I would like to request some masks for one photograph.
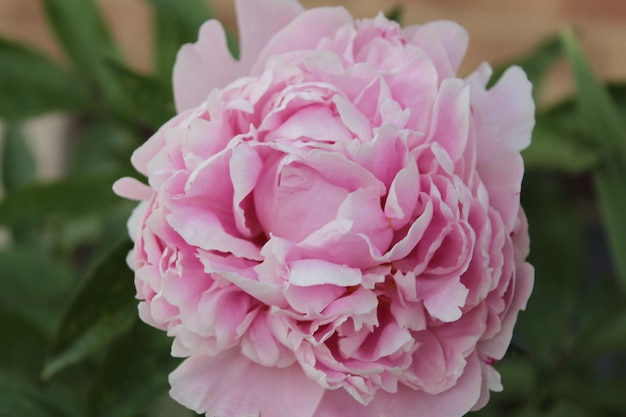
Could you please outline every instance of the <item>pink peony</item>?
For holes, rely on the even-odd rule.
[[[493,363],[506,353],[518,312],[524,307],[533,286],[533,268],[525,261],[529,246],[526,221],[518,199],[524,166],[519,151],[529,144],[535,114],[530,85],[522,69],[511,67],[493,89],[485,89],[492,70],[485,64],[464,80],[455,75],[467,45],[467,33],[453,22],[436,22],[403,28],[381,16],[356,22],[345,9],[336,7],[304,10],[293,0],[238,0],[242,59],[235,62],[227,51],[223,29],[216,20],[203,24],[197,44],[182,47],[173,73],[178,114],[133,154],[132,163],[148,180],[148,186],[127,178],[115,183],[117,194],[141,201],[128,224],[135,246],[128,262],[134,271],[141,319],[174,337],[172,355],[188,358],[170,376],[172,398],[209,417],[453,417],[485,405],[490,391],[502,389]]]

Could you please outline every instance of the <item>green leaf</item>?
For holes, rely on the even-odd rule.
[[[85,92],[68,73],[46,56],[23,46],[5,40],[0,38],[0,117],[9,120],[20,120],[51,111],[80,109],[86,104],[86,96]]]
[[[20,376],[2,372],[0,372],[0,403],[1,407],[0,416],[15,417],[78,417],[72,409],[71,404],[67,404],[55,395],[57,390],[51,389],[43,389],[31,383]]]
[[[610,95],[613,101],[617,106],[620,113],[623,124],[626,126],[626,84],[622,83],[616,84],[608,84],[608,90]]]
[[[518,336],[533,359],[543,371],[549,371],[555,364],[561,352],[567,350],[573,341],[573,327],[572,318],[577,312],[577,297],[585,278],[586,264],[586,256],[583,224],[576,211],[574,202],[558,178],[542,173],[528,172],[524,180],[522,194],[522,204],[528,217],[529,231],[531,238],[531,250],[529,261],[535,268],[535,281],[533,293],[528,303],[527,310],[520,314],[516,329]]]
[[[161,12],[155,12],[153,18],[155,53],[155,65],[159,79],[171,86],[173,69],[178,51],[185,42],[191,42],[195,39],[186,39],[184,34],[177,22],[173,17]]]
[[[167,16],[170,16],[178,22],[180,27],[184,29],[184,34],[188,41],[195,40],[197,36],[200,26],[207,20],[213,17],[211,12],[207,6],[207,2],[200,0],[188,0],[183,2],[179,1],[163,0],[145,0],[149,3],[160,13]]]
[[[101,367],[101,371],[92,392],[89,414],[113,417],[134,417],[160,396],[166,393],[169,387],[168,380],[168,374],[180,363],[180,359],[173,358],[170,353],[171,340],[161,331],[151,328],[144,323],[137,322],[130,332],[117,340],[108,351]]]
[[[112,120],[96,120],[84,125],[72,139],[77,143],[75,152],[71,156],[69,169],[72,175],[102,175],[112,172],[131,171],[130,160],[132,153],[146,138],[138,138],[137,134],[120,123]]]
[[[162,83],[159,79],[137,73],[121,65],[114,62],[108,62],[111,68],[120,84],[127,93],[130,99],[130,110],[126,115],[132,122],[145,124],[156,131],[159,128],[176,114],[171,89],[168,85]]]
[[[558,35],[545,41],[527,55],[494,69],[494,73],[489,82],[489,86],[495,85],[506,69],[512,65],[519,65],[526,73],[528,78],[533,85],[533,95],[536,99],[542,88],[543,83],[549,71],[563,54],[563,48]]]
[[[118,246],[98,264],[96,268],[85,278],[83,285],[79,288],[65,312],[56,336],[50,359],[47,363],[43,373],[44,378],[48,378],[69,365],[77,363],[93,354],[128,330],[137,319],[133,274],[124,261],[131,247],[128,242]]]
[[[3,140],[2,165],[2,174],[4,190],[10,192],[16,189],[33,182],[37,175],[36,163],[33,155],[20,126],[13,124],[9,124],[6,128]]]
[[[0,372],[7,372],[21,375],[33,381],[37,380],[43,364],[48,341],[45,335],[35,326],[21,317],[11,312],[0,309],[0,333],[4,339],[11,342],[0,344]]]
[[[578,101],[580,116],[587,134],[591,136],[597,143],[611,151],[620,153],[622,158],[626,158],[626,130],[620,117],[619,112],[606,90],[594,73],[589,61],[585,57],[577,40],[572,30],[567,30],[562,33],[561,40],[568,57],[578,92]]]
[[[522,152],[527,169],[535,169],[533,168],[556,170],[569,173],[579,173],[590,170],[597,165],[602,156],[597,146],[590,142],[581,132],[576,109],[572,101],[566,101],[546,111],[537,114],[531,145]]]
[[[588,337],[585,341],[584,351],[587,355],[610,351],[619,352],[626,352],[626,310],[615,314],[604,323],[599,324],[599,328]]]
[[[605,226],[622,290],[626,292],[626,215],[626,191],[626,133],[626,129],[620,116],[618,109],[611,99],[606,90],[595,75],[588,61],[585,57],[572,31],[568,30],[563,33],[561,38],[569,60],[578,92],[578,101],[580,116],[585,132],[603,152],[606,156],[598,166],[594,174],[594,182],[598,196]]]
[[[401,5],[397,5],[385,13],[386,18],[392,21],[394,21],[400,24],[402,23],[402,19],[404,14],[404,7]]]
[[[113,173],[109,174],[77,177],[71,177],[52,183],[39,183],[21,188],[6,196],[0,204],[0,224],[13,226],[28,224],[41,220],[49,216],[56,216],[64,218],[70,218],[91,213],[103,212],[121,203],[122,199],[114,194],[112,190],[112,185],[119,177],[127,173]]]
[[[99,88],[99,92],[113,108],[122,113],[128,110],[127,98],[113,76],[104,65],[107,60],[116,59],[120,57],[102,17],[93,0],[42,0],[49,21],[57,37],[85,79],[90,80]]]
[[[61,263],[38,252],[24,248],[14,247],[0,251],[0,305],[4,310],[12,312],[22,317],[35,325],[45,333],[51,334],[68,295],[74,286],[75,281],[71,272]]]
[[[109,343],[129,330],[132,325],[136,320],[136,308],[135,305],[109,313],[104,313],[99,317],[92,317],[94,321],[78,335],[70,335],[75,337],[75,340],[71,341],[68,346],[63,349],[51,359],[47,363],[42,374],[43,378],[48,378],[67,367],[74,364],[78,363],[87,357],[93,354]]]
[[[207,4],[201,0],[191,0],[187,2],[175,2],[167,0],[145,0],[155,7],[155,26],[156,65],[160,78],[169,84],[171,80],[171,75],[177,52],[183,44],[196,42],[200,26],[206,21],[213,18],[212,11],[206,8]],[[239,58],[239,43],[236,35],[229,29],[225,28],[227,43],[229,49],[233,57]]]

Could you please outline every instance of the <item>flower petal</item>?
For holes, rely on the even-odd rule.
[[[199,413],[204,413],[208,416],[233,417],[251,416],[292,417],[312,417],[325,390],[305,376],[300,367],[295,365],[280,369],[261,366],[244,357],[234,348],[217,356],[197,355],[187,359],[169,376],[171,387],[170,394],[172,398]]]

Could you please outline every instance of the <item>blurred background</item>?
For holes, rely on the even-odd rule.
[[[236,34],[233,0],[0,0],[0,335],[0,417],[188,417],[194,414],[173,403],[167,396],[167,374],[178,364],[169,354],[171,340],[137,320],[132,274],[124,262],[130,246],[125,223],[134,205],[111,194],[111,183],[120,176],[137,175],[129,164],[130,154],[172,115],[171,71],[176,52],[182,43],[195,41],[199,25],[208,17],[218,18]],[[510,351],[496,367],[501,372],[505,391],[496,395],[478,417],[626,417],[626,0],[350,0],[338,1],[302,0],[303,6],[342,5],[358,18],[375,16],[379,11],[396,15],[404,26],[443,18],[457,21],[469,31],[470,45],[459,74],[464,77],[485,60],[494,66],[496,78],[508,64],[521,64],[535,85],[533,93],[538,104],[532,145],[523,154],[527,168],[521,198],[530,222],[531,260],[536,269],[535,289],[526,312],[521,314]]]

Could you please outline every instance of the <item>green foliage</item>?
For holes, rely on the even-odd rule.
[[[182,44],[196,40],[201,22],[213,16],[205,1],[146,0],[154,10],[155,73],[141,75],[123,62],[94,0],[41,0],[52,28],[69,61],[64,67],[41,53],[6,40],[0,40],[0,118],[6,123],[2,143],[2,185],[4,195],[0,201],[0,226],[7,232],[9,243],[0,248],[0,334],[11,343],[0,344],[0,415],[39,417],[188,417],[195,414],[169,400],[167,376],[179,363],[169,353],[171,341],[162,333],[138,321],[132,273],[124,262],[130,246],[125,225],[133,205],[112,194],[112,182],[121,177],[135,174],[129,163],[131,152],[175,113],[170,84],[175,55]],[[623,416],[626,412],[623,397],[626,387],[626,156],[626,84],[603,86],[595,77],[571,31],[549,39],[513,63],[523,67],[534,86],[534,97],[539,97],[547,75],[558,60],[569,59],[578,90],[576,95],[548,108],[538,108],[532,144],[523,154],[527,170],[521,198],[529,220],[532,246],[530,260],[536,269],[535,289],[526,313],[521,313],[510,353],[496,366],[502,376],[505,392],[493,395],[490,404],[475,416],[550,417]],[[67,169],[63,177],[51,182],[40,181],[23,124],[28,118],[55,111],[69,113]],[[402,7],[395,7],[386,16],[401,21]],[[236,38],[228,32],[230,49],[237,56]],[[495,82],[508,65],[494,71]]]
[[[605,89],[594,74],[589,63],[584,56],[572,31],[567,31],[561,36],[568,56],[578,91],[578,113],[582,121],[584,131],[604,152],[604,157],[594,173],[594,181],[608,236],[613,254],[613,261],[615,262],[622,291],[626,292],[626,218],[624,214],[626,210],[626,179],[626,128],[618,109]]]
[[[71,75],[46,56],[23,46],[5,40],[0,38],[0,118],[7,120],[19,120],[38,115],[45,112],[63,110],[78,110],[85,104],[86,95],[82,85],[77,85]]]

